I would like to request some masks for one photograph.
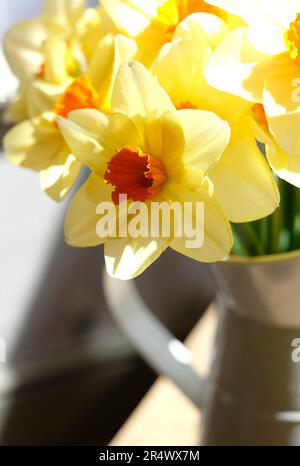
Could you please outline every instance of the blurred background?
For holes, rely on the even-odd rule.
[[[157,377],[138,356],[116,326],[107,308],[101,284],[103,264],[103,252],[101,248],[80,250],[70,248],[64,244],[63,221],[69,198],[59,206],[40,191],[38,175],[28,170],[16,168],[8,163],[0,151],[0,338],[6,341],[6,363],[0,363],[0,445],[106,445],[120,428]],[[214,297],[215,287],[207,267],[168,251],[160,260],[136,282],[141,293],[149,306],[178,338],[184,340]],[[0,37],[13,23],[38,14],[43,0],[0,0]],[[8,68],[1,51],[0,56],[0,100],[4,100],[14,93],[17,83]],[[1,140],[7,128],[1,125]]]

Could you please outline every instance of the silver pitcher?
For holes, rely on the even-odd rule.
[[[218,295],[219,324],[210,376],[206,378],[200,376],[191,366],[188,350],[172,336],[152,314],[140,298],[133,282],[121,282],[105,277],[106,296],[115,318],[134,346],[157,372],[172,379],[203,412],[205,445],[300,445],[300,252],[281,255],[250,259],[232,258],[211,267],[221,290]]]

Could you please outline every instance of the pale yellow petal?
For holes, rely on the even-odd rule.
[[[52,37],[47,40],[43,45],[42,50],[44,58],[44,77],[45,81],[49,83],[58,85],[68,83],[69,79],[69,75],[67,71],[66,60],[68,48],[67,44],[64,40],[57,37]]]
[[[272,74],[268,74],[265,79],[264,100],[264,106],[267,117],[270,130],[274,136],[276,141],[281,147],[285,151],[290,155],[294,155],[298,156],[300,153],[300,135],[298,130],[300,122],[300,92],[299,65],[291,60],[286,55],[277,59]]]
[[[277,169],[282,169],[286,168],[287,164],[287,154],[283,151],[280,148],[276,143],[272,135],[269,130],[268,126],[263,125],[252,118],[251,120],[253,133],[257,141],[264,146],[268,162],[272,168],[277,167]]]
[[[291,156],[281,149],[279,145],[275,141],[271,134],[266,129],[262,129],[256,122],[253,122],[253,130],[258,141],[265,145],[266,151],[266,156],[269,163],[272,168],[277,175],[284,180],[293,185],[300,188],[300,156]]]
[[[143,141],[144,150],[148,151],[152,155],[159,157],[161,149],[161,133],[160,118],[165,112],[176,110],[170,98],[157,81],[145,67],[139,63],[134,62],[127,65],[123,65],[120,70],[116,79],[115,86],[112,98],[112,111],[123,113],[131,117],[139,131],[140,137]]]
[[[232,135],[231,140],[228,146],[220,160],[208,174],[214,185],[215,192],[226,215],[231,222],[244,222],[253,221],[271,214],[279,205],[279,192],[271,171],[264,157],[259,150],[257,146],[250,119],[246,117],[239,120],[232,129]]]
[[[157,58],[152,67],[152,72],[158,79],[163,88],[167,91],[176,107],[180,109],[188,106],[217,113],[219,117],[227,121],[232,122],[236,120],[243,114],[250,105],[248,102],[236,96],[218,90],[210,86],[207,82],[205,76],[205,72],[210,60],[212,53],[210,47],[206,46],[198,47],[196,40],[185,39],[183,40],[177,40],[165,45],[161,50]],[[188,68],[189,72],[185,72]]]
[[[40,178],[41,188],[53,199],[58,202],[62,201],[67,195],[73,187],[79,175],[81,167],[82,166],[66,147],[60,154],[58,154],[56,159],[50,167],[41,171]]]
[[[272,57],[257,51],[252,47],[249,41],[248,32],[247,28],[239,28],[230,33],[221,43],[214,53],[210,64],[206,72],[207,79],[210,85],[222,91],[237,95],[251,102],[262,102],[263,94],[264,80],[270,71],[272,63]]]
[[[183,110],[165,115],[165,120],[173,125],[177,122],[178,126],[181,130],[184,142],[184,148],[180,158],[184,168],[191,169],[196,168],[205,174],[221,157],[230,139],[230,128],[227,122],[223,121],[215,114],[211,112],[199,110]],[[163,158],[168,169],[168,157]]]
[[[185,236],[173,239],[171,246],[174,250],[195,260],[208,263],[215,262],[223,259],[229,255],[233,242],[230,225],[223,212],[213,192],[204,186],[198,189],[197,193],[185,190],[178,184],[173,182],[168,184],[164,194],[167,200],[172,202],[191,203],[193,207],[190,221],[192,226],[196,227],[200,223],[199,218],[196,213],[196,207],[197,203],[204,204],[204,232],[204,241],[202,247],[191,248],[188,242],[192,239]]]
[[[38,73],[44,61],[42,50],[42,45],[49,37],[49,29],[47,25],[38,20],[29,20],[19,24],[18,24],[8,31],[4,38],[4,49],[6,57],[11,68],[15,75],[21,79],[27,79]]]
[[[194,40],[184,39],[186,40],[176,40],[163,46],[158,55],[151,69],[152,73],[156,76],[159,82],[171,98],[177,109],[179,109],[185,105],[192,105],[197,106],[199,95],[205,95],[203,88],[207,86],[204,75],[205,70],[211,57],[211,49],[207,46],[198,47]]]
[[[300,156],[296,157],[290,156],[291,157],[287,157],[287,165],[285,169],[276,169],[276,166],[274,166],[274,169],[279,177],[297,188],[300,188]]]
[[[115,112],[120,112],[138,120],[142,117],[148,119],[158,118],[166,112],[174,110],[174,106],[166,93],[151,74],[144,66],[137,62],[133,62],[122,66],[117,76],[112,99],[112,110]]]
[[[299,0],[289,0],[287,3],[280,0],[206,0],[206,2],[223,9],[233,14],[243,17],[244,20],[250,24],[254,25],[263,18],[266,24],[272,23],[270,24],[280,25],[285,28],[287,27],[299,10],[300,6]]]
[[[159,0],[101,0],[102,5],[115,24],[118,30],[132,37],[135,37],[146,29],[157,14],[157,8],[159,4]]]
[[[99,217],[96,212],[98,204],[101,202],[111,202],[111,187],[105,184],[102,178],[92,173],[87,182],[86,182],[75,195],[73,200],[70,205],[65,222],[65,233],[66,241],[69,245],[77,247],[93,247],[101,244],[105,241],[97,235],[97,224]]]
[[[86,0],[43,0],[43,9],[42,13],[45,20],[53,22],[63,27],[74,25],[74,22],[78,21],[83,14],[86,6]]]
[[[115,37],[114,42],[114,59],[112,65],[112,72],[110,77],[109,86],[104,104],[104,108],[110,111],[111,107],[112,95],[114,89],[115,81],[121,66],[126,63],[131,62],[135,57],[138,49],[137,45],[135,41],[124,36],[119,34]]]
[[[49,167],[62,147],[64,147],[65,143],[59,131],[53,123],[42,118],[36,118],[34,119],[25,121],[16,126],[5,135],[4,142],[4,148],[6,156],[13,163],[28,168],[39,171]]]
[[[94,86],[98,93],[102,104],[101,107],[104,111],[110,111],[111,107],[111,99],[116,77],[121,65],[134,59],[137,51],[137,46],[135,41],[120,34],[116,35],[117,36],[109,35],[105,36],[100,42],[94,54],[90,64],[88,73],[92,81]]]
[[[167,248],[169,244],[169,240],[162,238],[126,238],[122,239],[110,239],[105,242],[105,257],[108,274],[112,277],[122,280],[128,280],[136,277],[143,273],[154,261],[156,261]]]
[[[229,28],[225,22],[220,18],[214,15],[206,13],[195,13],[190,15],[178,25],[174,34],[173,40],[180,39],[190,39],[195,41],[198,43],[199,49],[202,43],[209,46],[214,49],[229,32]]]
[[[257,49],[267,53],[276,54],[280,53],[286,50],[286,45],[284,39],[284,34],[289,25],[296,17],[300,10],[300,5],[299,0],[290,0],[286,2],[279,0],[208,0],[209,3],[224,9],[243,18],[245,22],[251,26],[251,40],[253,44]]]
[[[62,95],[65,91],[66,87],[72,82],[71,80],[63,85],[56,85],[47,83],[42,80],[36,80],[31,83],[27,90],[28,112],[29,116],[32,118],[39,116],[45,112],[51,112],[55,106],[56,102]]]
[[[84,164],[88,166],[103,177],[107,167],[107,163],[116,153],[119,148],[130,145],[134,147],[141,147],[141,143],[136,128],[130,119],[125,114],[118,114],[106,115],[99,111],[92,109],[71,112],[68,119],[59,118],[59,127],[63,136],[77,158]]]
[[[3,117],[2,115],[3,122],[9,124],[13,124],[18,123],[28,118],[29,114],[27,94],[30,88],[30,84],[26,82],[20,84],[17,92],[8,103],[7,107],[4,110]]]
[[[108,35],[116,35],[118,31],[114,24],[112,20],[107,14],[102,6],[97,7],[99,8],[89,8],[85,11],[83,16],[77,26],[79,30],[81,46],[89,64],[92,60],[98,44]]]
[[[88,69],[88,74],[92,81],[93,85],[99,94],[100,99],[103,100],[105,97],[109,86],[109,82],[112,71],[112,66],[114,59],[114,49],[115,43],[113,34],[106,34],[98,43],[96,47],[94,46],[93,54],[90,61]]]

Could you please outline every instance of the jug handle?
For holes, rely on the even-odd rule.
[[[199,375],[196,370],[192,367],[191,360],[191,355],[187,348],[167,330],[165,326],[156,318],[141,298],[134,281],[123,281],[112,279],[104,271],[103,282],[104,291],[108,306],[115,320],[135,349],[158,374],[166,376],[174,382],[197,407],[202,408],[205,389],[205,378]]]

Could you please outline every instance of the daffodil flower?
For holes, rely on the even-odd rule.
[[[210,84],[218,89],[243,97],[255,106],[259,104],[267,120],[260,137],[267,146],[267,154],[269,162],[279,176],[300,188],[300,141],[298,128],[300,123],[299,75],[300,71],[300,0],[292,0],[285,2],[278,0],[208,0],[211,4],[223,8],[227,11],[239,15],[249,25],[231,32],[227,36],[216,50],[207,72],[207,78]]]
[[[152,67],[152,72],[158,79],[160,83],[170,96],[177,109],[205,109],[215,113],[231,125],[231,140],[222,157],[209,173],[222,207],[228,218],[233,222],[246,222],[262,218],[272,213],[279,204],[279,196],[277,187],[271,171],[256,143],[259,129],[265,128],[254,126],[259,115],[253,112],[252,104],[240,98],[211,87],[206,80],[205,73],[210,61],[214,48],[224,37],[225,24],[221,19],[205,13],[195,13],[184,20],[177,31],[176,39],[162,48]],[[203,28],[207,36],[206,46],[202,39],[202,47],[197,46],[199,37],[203,37]],[[265,139],[272,136],[265,133],[259,133],[260,141],[263,134]]]
[[[250,108],[254,117],[251,122],[256,139],[265,146],[266,157],[270,166],[279,177],[289,183],[299,188],[300,188],[300,157],[293,157],[288,155],[287,152],[283,151],[275,139],[270,130],[267,117],[264,108],[263,104],[255,104]]]
[[[20,80],[20,86],[18,94],[6,112],[5,119],[10,122],[17,122],[29,117],[34,117],[47,110],[51,110],[57,98],[75,78],[86,72],[87,62],[81,42],[85,40],[86,28],[86,22],[90,24],[85,17],[91,15],[90,10],[85,10],[85,0],[44,0],[43,7],[43,12],[41,16],[18,24],[8,31],[4,39],[4,50],[9,64],[13,72]]]
[[[121,64],[129,61],[135,58],[137,51],[137,46],[134,40],[120,34],[106,33],[94,47],[94,52],[86,66],[86,71],[85,75],[89,76],[92,84],[98,95],[98,107],[105,111],[109,111],[112,90],[117,72]],[[48,83],[45,79],[34,79],[26,89],[27,95],[27,102],[26,106],[28,116],[32,118],[38,116],[47,111],[51,111],[59,99],[76,78],[68,76],[61,84]],[[53,67],[58,66],[57,58],[53,60]]]
[[[74,81],[57,100],[52,112],[46,112],[34,118],[26,120],[16,126],[5,135],[4,142],[4,146],[6,157],[14,164],[40,172],[41,186],[52,198],[58,201],[62,200],[68,193],[77,179],[82,165],[74,156],[66,143],[59,130],[57,123],[58,116],[67,116],[70,111],[81,108],[98,108],[98,96],[93,87],[88,77],[82,76]]]
[[[6,33],[4,40],[4,49],[7,60],[13,72],[21,80],[19,91],[7,110],[5,116],[5,120],[13,123],[21,121],[26,118],[35,116],[41,113],[40,108],[35,106],[35,98],[31,95],[35,91],[34,80],[38,81],[39,95],[45,94],[42,110],[45,111],[45,99],[47,102],[49,111],[61,91],[54,86],[66,86],[78,71],[79,63],[75,58],[75,48],[77,53],[79,49],[75,40],[75,33],[74,26],[84,10],[84,1],[65,0],[61,1],[53,0],[44,0],[43,7],[43,13],[41,17],[25,21],[16,25]],[[50,98],[56,93],[54,100]]]
[[[136,52],[136,45],[133,40],[119,34],[114,37],[109,35],[99,43],[88,69],[89,74],[68,81],[69,85],[58,85],[48,84],[41,80],[36,80],[31,83],[30,90],[30,97],[27,110],[31,118],[25,120],[9,131],[4,140],[4,147],[7,158],[14,164],[40,172],[41,186],[46,193],[57,201],[61,201],[69,192],[73,186],[79,174],[81,165],[71,152],[60,132],[57,123],[57,116],[67,117],[69,112],[77,109],[88,108],[98,108],[105,111],[109,111],[113,85],[119,69],[122,64],[133,58]]]
[[[133,59],[138,48],[133,40],[117,33],[108,17],[103,9],[84,9],[85,2],[80,0],[67,0],[63,1],[45,0],[42,17],[16,25],[7,35],[5,41],[5,48],[11,67],[21,80],[20,89],[17,97],[6,113],[6,120],[12,122],[22,122],[8,133],[4,142],[7,158],[15,164],[40,172],[41,186],[55,201],[61,201],[68,193],[79,175],[81,164],[75,158],[60,133],[57,124],[57,116],[67,116],[70,111],[81,108],[97,108],[108,111],[114,79],[121,64]],[[87,25],[91,26],[91,31],[87,34]],[[95,36],[95,30],[97,26],[101,27]],[[91,42],[93,42],[93,53],[91,53]],[[81,61],[82,52],[84,57]]]
[[[85,4],[85,0],[44,0],[43,7],[43,13],[41,17],[32,19],[19,23],[9,30],[4,39],[4,48],[8,62],[15,75],[22,80],[30,79],[39,74],[44,74],[49,75],[49,81],[61,82],[60,75],[69,71],[71,75],[75,70],[76,65],[71,43],[76,37],[76,25],[84,11]],[[63,64],[63,70],[58,65],[55,70],[52,64],[54,54],[59,61],[61,55],[69,54],[69,70],[65,69],[66,59],[62,60]],[[51,40],[55,41],[52,47]],[[51,75],[57,73],[57,75]]]
[[[105,257],[109,274],[120,279],[130,279],[140,274],[169,247],[198,261],[211,262],[225,258],[232,246],[232,237],[230,225],[221,207],[212,183],[207,175],[210,168],[218,162],[228,143],[230,136],[229,125],[211,112],[200,110],[187,110],[177,111],[166,92],[161,88],[154,77],[140,64],[136,62],[122,66],[117,76],[112,98],[112,114],[106,114],[94,109],[80,110],[70,113],[68,119],[59,118],[59,127],[77,159],[92,169],[92,175],[74,197],[67,215],[65,229],[67,242],[72,246],[89,247],[105,243]],[[127,195],[129,203],[138,202],[150,208],[154,202],[205,203],[205,239],[202,248],[190,249],[186,247],[185,237],[175,237],[171,234],[167,237],[117,237],[100,238],[97,233],[97,224],[99,217],[96,212],[98,204],[104,202],[114,203],[119,214],[123,204],[118,202],[118,194]]]
[[[115,24],[116,28],[127,36],[135,38],[139,51],[137,59],[146,65],[150,66],[160,48],[166,43],[170,42],[176,35],[176,31],[181,22],[190,15],[196,12],[204,12],[223,19],[231,29],[240,24],[234,16],[217,7],[210,5],[207,1],[201,0],[101,0],[103,7]]]

